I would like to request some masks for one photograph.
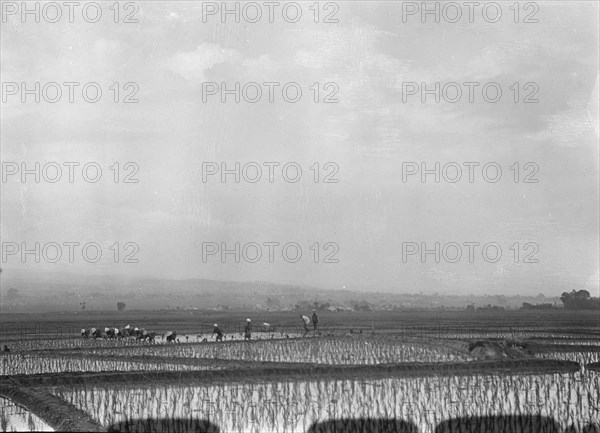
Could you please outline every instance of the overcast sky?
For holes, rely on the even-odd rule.
[[[98,82],[104,93],[96,105],[81,100],[81,85],[75,91],[75,103],[68,103],[66,92],[58,103],[20,101],[20,95],[4,95],[1,118],[3,176],[8,163],[96,162],[104,169],[98,183],[83,182],[80,168],[75,170],[75,181],[39,182],[10,175],[2,184],[1,238],[3,243],[98,242],[105,249],[100,263],[85,263],[77,249],[74,264],[64,258],[57,263],[7,256],[2,266],[8,274],[11,268],[152,277],[271,281],[324,287],[407,292],[554,294],[573,289],[598,290],[599,253],[598,78],[598,4],[594,2],[538,2],[537,23],[517,23],[505,2],[501,20],[488,24],[476,8],[473,22],[421,22],[420,14],[403,17],[401,2],[338,3],[337,23],[315,23],[308,3],[303,3],[303,17],[296,23],[287,23],[276,9],[273,22],[239,23],[210,16],[203,22],[200,2],[153,2],[142,4],[135,16],[140,23],[114,23],[106,2],[99,23],[87,23],[76,14],[74,23],[22,22],[18,14],[7,17],[1,31],[2,83]],[[201,260],[203,243],[297,242],[303,255],[297,263],[287,263],[276,245],[273,263],[269,263],[267,246],[259,263],[221,261],[218,254]],[[479,245],[470,264],[466,245],[458,263],[417,254],[402,258],[404,242],[446,245],[450,242],[498,243],[503,251],[497,263],[485,261]],[[280,82],[272,104],[265,93],[259,103],[220,101],[219,96],[201,97],[204,83]],[[216,175],[203,182],[203,162],[247,163],[280,162],[271,184],[265,167],[259,182],[221,183]],[[465,93],[455,104],[403,93],[407,83],[477,83],[472,104]],[[428,168],[454,162],[464,167],[463,177],[455,183],[411,176],[403,182],[403,162],[426,163]],[[134,161],[139,167],[136,184],[114,183],[109,165]],[[138,263],[114,263],[109,246],[119,241],[122,261],[126,241],[139,244]],[[120,99],[131,92],[123,83],[138,83],[137,104],[114,103],[110,85],[120,83]],[[334,88],[322,89],[325,82],[336,82],[338,103],[315,103],[309,86],[319,82],[321,100]],[[294,81],[303,87],[302,99],[294,105],[281,99],[281,86]],[[280,167],[292,161],[304,170],[297,184],[284,181]],[[493,162],[504,170],[498,183],[485,182],[480,167]],[[498,103],[485,102],[481,88],[494,81],[504,91]],[[334,170],[326,162],[337,164],[336,183],[322,183],[323,177]],[[478,162],[471,184],[463,162]],[[321,182],[315,184],[310,166],[319,161]],[[313,243],[320,243],[319,263],[314,263]],[[536,183],[522,182],[537,166]],[[520,89],[518,103],[510,86],[517,82]],[[512,167],[516,161],[521,175],[516,184]],[[339,263],[322,263],[329,251]],[[337,244],[339,251],[322,248],[327,241]],[[532,91],[538,103],[522,103]],[[524,263],[532,252],[539,263]],[[515,242],[519,243],[520,254],[515,264]],[[520,22],[532,11],[520,10]]]

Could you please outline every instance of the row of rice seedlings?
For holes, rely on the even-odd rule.
[[[29,411],[13,403],[11,400],[0,397],[0,431],[5,432],[12,431],[10,432],[27,431],[31,432],[42,431],[55,431],[38,417]]]
[[[169,364],[158,362],[139,362],[129,361],[125,358],[122,360],[109,360],[75,357],[47,357],[19,354],[13,354],[15,355],[5,356],[0,359],[0,375],[39,374],[70,372],[124,371],[131,371],[135,370],[152,371],[160,370],[169,371],[180,371],[205,369],[208,367]]]
[[[412,423],[423,433],[433,432],[438,423],[455,417],[509,414],[518,415],[539,415],[552,417],[564,429],[573,426],[579,432],[588,424],[600,426],[600,375],[583,376],[577,373],[525,376],[482,375],[430,378],[400,378],[375,380],[301,381],[195,386],[177,384],[132,388],[105,388],[81,385],[71,389],[53,389],[55,394],[88,413],[104,426],[138,418],[147,419],[206,419],[220,427],[223,431],[304,432],[314,423],[339,418],[355,418],[362,417],[403,419]]]
[[[578,362],[583,369],[588,364],[598,362],[600,362],[600,352],[574,351],[576,352],[551,352],[539,353],[535,354],[536,358],[557,360],[566,361],[573,361]]]
[[[315,339],[309,338],[271,342],[255,342],[247,344],[200,344],[161,346],[132,348],[127,350],[128,354],[138,356],[152,355],[169,357],[185,357],[255,361],[314,363],[339,365],[340,364],[365,364],[370,365],[386,363],[411,362],[440,362],[465,361],[469,359],[468,355],[442,346],[420,344],[402,343],[398,341],[379,339],[368,340],[362,339]]]
[[[41,350],[63,350],[84,348],[107,347],[125,347],[130,346],[134,347],[150,343],[142,343],[133,339],[87,339],[75,338],[51,339],[43,339],[21,340],[7,343],[11,350],[19,352]]]
[[[596,347],[600,346],[600,340],[571,339],[557,340],[541,340],[531,340],[539,344],[550,345],[563,345],[584,346]]]
[[[454,328],[450,324],[447,328],[437,324],[430,327],[420,327],[416,325],[413,329],[408,328],[401,331],[401,333],[405,334],[429,336],[436,336],[440,338],[463,339],[520,339],[569,340],[573,341],[586,340],[596,344],[600,344],[600,328],[597,326],[578,328],[568,331],[560,332],[550,331],[546,328],[538,327],[502,328],[467,328],[463,329],[459,328]]]
[[[470,340],[477,339],[498,339],[517,340],[540,341],[549,342],[556,338],[555,344],[583,344],[588,343],[592,345],[600,345],[600,340],[592,338],[583,339],[579,338],[572,334],[564,334],[560,335],[548,333],[514,332],[489,332],[483,331],[481,332],[447,332],[424,334],[426,336],[441,338]]]
[[[409,337],[427,339],[431,338],[454,339],[522,339],[535,341],[537,339],[543,340],[547,344],[565,344],[600,345],[600,337],[596,337],[600,331],[597,326],[587,329],[589,335],[584,337],[581,333],[582,329],[578,328],[572,332],[552,332],[539,327],[503,328],[494,328],[454,329],[437,324],[430,327],[408,326],[393,332],[393,334]],[[2,341],[8,343],[13,351],[68,349],[103,347],[133,347],[150,344],[130,339],[85,339],[78,336],[59,336],[51,335],[46,338],[40,338],[40,335],[24,336],[5,337]],[[181,335],[180,342],[197,342],[206,339],[210,341],[210,335],[199,334],[201,335]],[[284,336],[277,333],[256,333],[257,338],[264,339],[279,339]],[[226,341],[241,339],[239,334],[226,334]],[[165,343],[159,336],[156,344]]]
[[[97,339],[90,338],[84,339],[79,336],[71,338],[27,339],[21,338],[13,340],[9,340],[5,339],[1,341],[1,345],[7,344],[13,352],[20,352],[44,350],[60,350],[83,349],[108,348],[121,348],[147,346],[151,346],[167,344],[160,334],[154,342],[139,341],[132,338],[110,339],[99,338]],[[209,335],[184,335],[179,338],[179,342],[184,343],[200,342],[205,338],[210,342]],[[227,341],[242,340],[241,336],[232,334],[227,336]],[[271,339],[269,335],[260,335],[260,339],[267,340]],[[282,337],[274,337],[273,339],[279,339]]]

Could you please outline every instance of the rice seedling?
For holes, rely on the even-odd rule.
[[[442,345],[403,342],[399,340],[352,338],[325,338],[309,339],[295,339],[274,341],[259,341],[246,344],[232,343],[188,344],[168,347],[160,346],[127,348],[126,350],[102,351],[106,353],[136,356],[147,356],[151,355],[168,357],[218,359],[240,360],[245,361],[312,363],[336,365],[364,364],[368,365],[403,362],[442,362],[465,361],[469,359],[468,355]],[[89,354],[100,354],[91,350]]]
[[[415,424],[421,433],[433,432],[436,425],[445,420],[466,415],[481,416],[505,414],[550,416],[565,429],[571,426],[581,430],[586,424],[599,425],[600,421],[600,375],[588,375],[582,381],[579,373],[522,376],[482,375],[430,378],[395,378],[376,380],[338,380],[274,382],[196,386],[175,383],[156,386],[129,388],[78,386],[72,389],[55,388],[53,393],[87,412],[104,426],[139,418],[192,420],[196,418],[208,419],[225,431],[259,431],[264,432],[307,431],[313,423],[342,417],[400,418]]]
[[[200,366],[170,364],[158,362],[136,362],[130,361],[125,358],[122,360],[110,360],[76,357],[45,357],[37,355],[17,354],[3,355],[0,364],[0,376],[5,375],[30,374],[46,374],[68,372],[87,372],[110,371],[148,371],[152,370],[175,371],[195,370],[207,368]]]

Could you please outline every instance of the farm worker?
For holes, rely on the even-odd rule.
[[[312,320],[314,331],[315,334],[317,331],[319,319],[315,309],[313,309]]]
[[[301,313],[300,317],[302,318],[304,327],[304,333],[303,337],[307,335],[309,331],[309,328],[310,320],[306,315],[302,315]]]
[[[3,348],[3,352],[9,352],[12,350],[6,345],[4,345]]]
[[[244,330],[244,338],[245,340],[249,340],[251,339],[251,335],[252,327],[251,321],[249,318],[246,320],[246,324]]]
[[[214,324],[213,331],[212,335],[216,334],[216,341],[223,341],[223,334],[222,330],[218,327],[218,324]]]

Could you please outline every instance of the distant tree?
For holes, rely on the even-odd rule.
[[[570,292],[563,292],[560,298],[562,302],[565,309],[594,309],[600,307],[600,301],[596,298],[592,298],[589,291],[585,290],[573,290]]]
[[[581,299],[590,299],[591,295],[589,291],[585,290],[580,290],[575,293],[576,298]]]
[[[496,302],[500,305],[505,305],[507,304],[507,300],[506,296],[501,295],[497,295],[499,296],[496,296]]]
[[[372,309],[370,305],[367,301],[363,300],[361,300],[356,302],[352,303],[352,308],[356,311],[372,311]]]
[[[126,305],[126,304],[122,302],[118,302],[117,305],[117,310],[119,311],[123,311],[125,309]]]
[[[7,290],[6,299],[7,301],[11,301],[16,300],[20,298],[20,296],[17,289],[11,288]]]

